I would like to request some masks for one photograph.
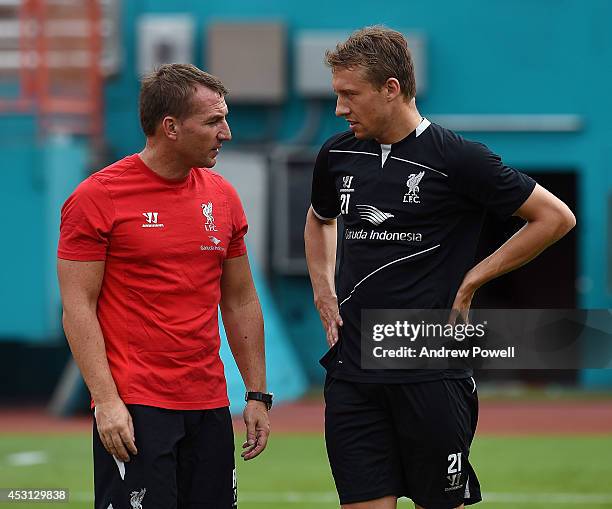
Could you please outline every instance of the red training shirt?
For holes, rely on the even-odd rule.
[[[183,181],[169,181],[154,173],[135,153],[94,174],[81,183],[63,206],[58,253],[60,259],[83,261],[105,261],[105,273],[98,301],[97,314],[104,337],[108,362],[120,396],[125,403],[146,405],[171,409],[203,409],[223,407],[229,404],[223,366],[219,354],[218,306],[220,299],[220,280],[224,259],[245,255],[246,249],[243,238],[247,230],[247,222],[239,197],[231,185],[219,175],[207,169],[194,168]]]

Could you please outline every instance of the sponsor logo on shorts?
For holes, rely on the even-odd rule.
[[[464,484],[462,481],[462,452],[449,454],[448,458],[449,464],[447,474],[448,472],[447,478],[449,486],[445,488],[445,492],[453,491],[462,488]]]
[[[447,479],[449,483],[449,487],[445,488],[445,492],[452,491],[459,489],[463,487],[463,483],[461,481],[461,473],[457,473],[447,476]]]
[[[146,488],[144,488],[139,491],[135,491],[131,492],[130,497],[130,502],[132,509],[143,509],[142,502],[143,499],[146,493]]]
[[[237,481],[236,470],[234,467],[232,475],[233,496],[233,501],[232,508],[237,508],[237,498],[238,500],[237,491]]]

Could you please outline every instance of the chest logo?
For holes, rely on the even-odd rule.
[[[366,205],[358,204],[356,206],[359,212],[359,214],[362,220],[366,220],[373,224],[377,226],[381,224],[388,219],[394,217],[394,215],[389,213],[384,212],[371,205]]]
[[[145,212],[141,214],[145,217],[145,218],[147,222],[142,224],[142,228],[164,227],[164,223],[158,223],[158,212]]]
[[[203,214],[206,219],[206,223],[205,223],[204,227],[206,231],[218,231],[214,223],[213,210],[213,205],[211,201],[205,204],[201,204]]]
[[[403,203],[420,203],[420,199],[418,194],[420,190],[419,184],[425,173],[426,172],[422,171],[417,174],[410,174],[406,184],[408,188],[408,192],[404,194]]]

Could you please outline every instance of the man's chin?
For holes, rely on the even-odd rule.
[[[369,136],[367,132],[360,130],[355,130],[353,133],[355,138],[362,140],[372,139],[372,136]]]
[[[198,166],[201,167],[206,168],[210,168],[214,167],[217,161],[216,162],[216,157],[207,157],[202,160],[200,165]]]

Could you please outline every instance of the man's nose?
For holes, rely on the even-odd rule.
[[[336,105],[335,114],[335,115],[339,117],[346,116],[348,115],[350,111],[348,107],[344,105],[343,101],[338,97]]]
[[[230,141],[232,138],[231,130],[227,121],[224,121],[222,128],[219,133],[217,138],[221,141]]]

